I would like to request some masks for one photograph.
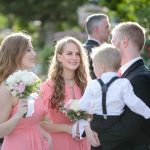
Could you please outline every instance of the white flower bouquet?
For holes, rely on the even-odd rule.
[[[59,110],[65,114],[68,118],[70,121],[75,122],[80,121],[78,120],[83,119],[88,120],[90,117],[90,115],[86,112],[79,109],[79,100],[70,100],[66,103],[63,103],[63,101],[60,105]]]
[[[18,70],[19,71],[15,72],[7,78],[6,82],[6,86],[9,91],[10,91],[11,95],[17,97],[19,99],[27,99],[28,107],[28,111],[26,116],[32,116],[32,115],[34,111],[34,100],[37,95],[36,92],[38,91],[41,81],[37,75],[32,72],[25,70],[24,71]]]

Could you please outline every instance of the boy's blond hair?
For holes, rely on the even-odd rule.
[[[92,55],[91,56],[93,61],[96,61],[94,62],[105,64],[103,65],[107,66],[107,68],[115,71],[118,71],[120,67],[121,63],[121,56],[119,50],[117,48],[110,44],[102,44],[101,46],[94,48],[93,49]]]

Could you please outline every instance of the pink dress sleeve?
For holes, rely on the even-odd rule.
[[[53,95],[54,89],[54,85],[53,81],[49,80],[48,80],[44,82],[43,82],[40,88],[40,95],[44,104],[44,110],[45,114],[47,114],[48,116],[49,110],[48,112],[49,108],[51,99]]]

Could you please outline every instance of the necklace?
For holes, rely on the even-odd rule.
[[[75,99],[75,95],[74,88],[72,87],[70,87],[72,99]]]
[[[74,78],[72,79],[64,79],[66,84],[70,87],[74,87],[73,86],[75,82]]]
[[[65,79],[65,83],[69,86],[70,90],[70,92],[72,99],[75,99],[75,95],[74,88],[75,80],[73,79]]]

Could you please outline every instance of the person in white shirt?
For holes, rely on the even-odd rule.
[[[150,118],[150,108],[140,99],[134,94],[133,88],[129,80],[125,78],[117,78],[117,72],[120,67],[121,61],[121,56],[119,50],[110,44],[104,44],[99,47],[93,49],[92,57],[94,69],[94,71],[97,77],[97,79],[92,80],[88,82],[87,86],[83,95],[81,99],[77,103],[76,99],[72,104],[70,108],[76,110],[74,111],[81,110],[88,112],[89,114],[93,114],[93,118],[89,125],[86,126],[86,135],[88,139],[92,146],[92,150],[101,150],[101,149],[105,150],[105,147],[99,143],[99,138],[100,140],[102,135],[103,137],[103,133],[107,132],[114,124],[120,120],[120,115],[123,113],[125,105],[126,105],[134,112],[138,114],[143,116],[145,119]],[[110,84],[106,93],[106,98],[104,101],[104,95],[105,95],[102,91],[102,87],[98,80],[102,80],[103,84],[107,84],[112,78],[116,78],[116,80],[115,80]],[[97,134],[95,133],[98,133],[98,137],[97,139]],[[91,125],[92,131],[90,128]]]

